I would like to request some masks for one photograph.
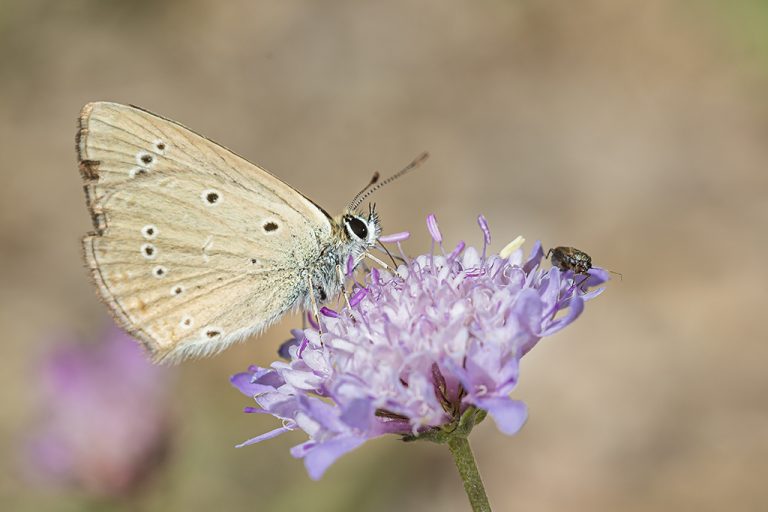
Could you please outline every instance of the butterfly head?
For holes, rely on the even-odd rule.
[[[428,153],[424,152],[399,172],[382,181],[379,181],[380,176],[377,171],[367,185],[357,193],[347,207],[336,226],[341,226],[345,240],[348,240],[351,252],[357,257],[365,253],[377,243],[381,233],[381,228],[378,217],[375,211],[375,204],[369,204],[369,212],[367,217],[356,212],[357,208],[373,193],[419,166],[428,157]]]
[[[350,243],[354,247],[353,252],[363,253],[376,244],[381,233],[381,227],[377,213],[375,211],[375,205],[370,205],[368,216],[363,215],[349,211],[342,215],[342,225]]]

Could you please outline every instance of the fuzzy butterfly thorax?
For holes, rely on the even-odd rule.
[[[101,296],[121,326],[141,342],[156,361],[173,361],[216,353],[232,343],[262,331],[290,310],[307,309],[339,295],[351,256],[353,267],[377,241],[382,229],[372,206],[367,217],[354,212],[352,207],[334,219],[304,195],[260,167],[179,124],[136,107],[100,102],[87,104],[80,113],[77,150],[88,206],[96,229],[82,240],[86,259]]]

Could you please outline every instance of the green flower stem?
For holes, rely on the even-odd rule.
[[[410,442],[422,440],[442,444],[448,444],[449,448],[459,472],[464,485],[465,491],[472,507],[473,512],[491,512],[491,508],[468,441],[468,437],[475,425],[483,421],[487,415],[486,411],[470,406],[459,418],[455,418],[452,422],[442,427],[430,429],[417,435],[407,435],[403,437],[403,441]]]
[[[448,441],[448,445],[464,485],[465,491],[472,507],[473,512],[490,512],[491,508],[478,470],[467,438],[463,436],[453,436]]]

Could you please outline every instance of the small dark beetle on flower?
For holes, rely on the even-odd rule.
[[[590,276],[589,271],[592,267],[592,261],[590,256],[581,250],[571,247],[560,246],[549,250],[544,258],[551,260],[552,265],[564,271],[571,270],[576,274],[580,274],[585,276],[583,280],[578,284],[579,288]],[[623,280],[623,274],[609,270],[607,272],[617,275]]]
[[[552,265],[564,270],[571,270],[577,274],[587,274],[592,267],[591,257],[581,250],[571,247],[560,246],[548,251],[546,258],[551,260]]]

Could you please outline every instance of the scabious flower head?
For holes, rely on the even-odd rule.
[[[518,380],[520,359],[543,337],[555,333],[574,321],[583,310],[584,302],[603,290],[587,291],[608,279],[606,271],[594,267],[588,276],[574,276],[573,272],[541,267],[544,253],[538,241],[527,258],[523,257],[521,237],[497,254],[486,256],[491,233],[483,216],[478,219],[485,243],[481,252],[461,242],[447,253],[436,219],[430,215],[426,224],[434,242],[432,251],[412,259],[405,257],[396,274],[373,269],[352,295],[352,309],[337,312],[323,308],[322,334],[313,328],[293,331],[293,339],[280,350],[287,360],[275,362],[267,368],[254,366],[231,378],[233,384],[257,403],[245,411],[271,414],[282,421],[283,426],[242,443],[249,445],[294,430],[303,430],[310,439],[292,449],[292,456],[302,458],[311,477],[317,479],[340,456],[372,438],[391,432],[412,439],[455,428],[466,411],[486,411],[504,434],[514,434],[522,427],[527,415],[525,404],[509,397]]]
[[[40,483],[73,486],[93,496],[103,498],[119,498],[131,493],[157,469],[168,447],[170,428],[168,385],[168,369],[149,363],[137,343],[114,326],[98,343],[58,342],[45,355],[35,378],[36,385],[41,392],[43,401],[39,424],[32,429],[26,452],[27,471]]]

